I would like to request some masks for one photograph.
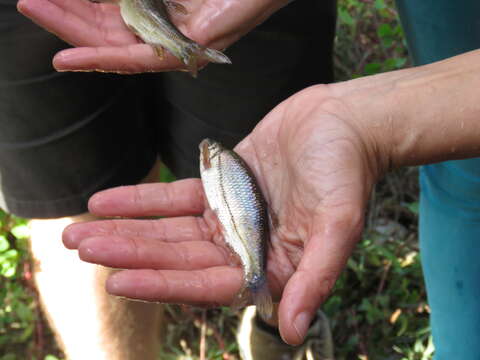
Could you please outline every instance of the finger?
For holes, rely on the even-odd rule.
[[[45,0],[26,0],[18,2],[17,7],[20,12],[42,27],[54,33],[67,42],[74,45],[81,45],[87,43],[94,45],[100,45],[98,42],[99,38],[95,28],[92,28],[85,20],[70,12],[68,12],[54,4]]]
[[[194,270],[217,266],[226,265],[228,257],[226,252],[211,242],[191,241],[192,242],[171,243],[132,237],[105,236],[99,237],[88,238],[82,241],[78,249],[80,258],[84,261],[114,268],[129,269],[139,269]]]
[[[85,2],[83,1],[73,1],[66,2],[42,0],[21,0],[17,6],[18,10],[37,24],[54,33],[65,41],[75,46],[118,46],[140,42],[128,29],[121,18],[118,7],[106,6],[98,7],[93,7],[88,11],[73,4]],[[59,5],[63,2],[63,6]]]
[[[230,304],[241,287],[243,280],[243,274],[242,269],[228,266],[221,266],[203,270],[189,271],[165,270],[126,270],[114,274],[107,280],[106,289],[111,294],[136,299],[168,303],[202,304],[209,305],[226,305]]]
[[[287,344],[296,345],[301,344],[320,304],[326,299],[333,287],[356,243],[360,235],[363,224],[363,208],[352,208],[332,211],[322,219],[318,229],[311,238],[308,243],[301,261],[294,275],[289,279],[282,295],[279,310],[279,326],[282,337]]]
[[[210,228],[201,217],[179,217],[155,220],[110,220],[96,221],[81,223],[74,223],[65,228],[62,237],[64,245],[69,249],[77,249],[81,241],[87,238],[93,237],[104,236],[132,237],[148,239],[159,241],[173,242],[194,241],[208,241],[212,239],[212,232]]]
[[[158,57],[151,46],[143,43],[137,43],[121,46],[107,46],[78,48],[63,50],[56,55],[53,60],[54,67],[58,70],[69,71],[88,71],[97,70],[105,72],[124,73],[136,73],[149,72],[170,71],[183,68],[183,64],[177,58],[166,52],[162,60]]]
[[[121,25],[125,27],[123,20],[121,18],[119,4],[107,3],[100,4],[96,3],[93,3],[89,0],[73,0],[69,1],[61,0],[47,0],[65,11],[73,14],[84,20],[86,22],[94,26],[108,25],[115,26]],[[23,2],[46,1],[44,0],[19,0]]]
[[[123,216],[130,217],[153,216],[173,216],[196,215],[203,213],[205,203],[203,189],[200,179],[186,179],[168,183],[144,184],[114,188],[97,193],[91,197],[88,204],[90,212],[102,216]]]
[[[28,5],[32,5],[37,4],[37,6],[44,6],[47,2],[55,5],[59,8],[66,12],[69,12],[83,19],[87,22],[93,21],[96,17],[95,10],[95,5],[89,1],[85,0],[74,0],[70,1],[58,0],[20,0],[17,4]]]

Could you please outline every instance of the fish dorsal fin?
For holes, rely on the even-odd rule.
[[[166,7],[168,11],[170,11],[174,13],[179,13],[185,15],[189,14],[188,13],[188,11],[186,7],[180,3],[176,1],[172,0],[162,0]]]

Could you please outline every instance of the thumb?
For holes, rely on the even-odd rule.
[[[322,215],[321,220],[317,221],[311,236],[305,247],[303,256],[296,271],[286,284],[279,307],[279,327],[281,335],[285,342],[291,345],[298,345],[302,343],[319,306],[325,301],[344,267],[348,258],[360,236],[363,225],[363,207],[359,206],[339,209]]]

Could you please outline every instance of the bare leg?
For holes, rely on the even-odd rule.
[[[40,295],[43,308],[60,344],[68,359],[75,360],[93,359],[98,360],[149,360],[157,358],[159,341],[160,322],[162,315],[162,306],[155,304],[129,301],[108,295],[104,289],[104,283],[111,270],[100,266],[84,263],[79,260],[76,252],[65,249],[61,241],[62,230],[70,223],[79,221],[94,220],[90,213],[77,216],[57,219],[35,220],[30,221],[31,233],[31,248],[35,263],[35,279]],[[144,182],[156,181],[158,177],[158,166],[156,166]]]

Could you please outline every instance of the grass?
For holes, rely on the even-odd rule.
[[[331,297],[323,306],[330,319],[336,345],[337,360],[347,359],[430,360],[433,351],[428,321],[429,310],[426,301],[417,242],[418,192],[415,169],[403,169],[386,177],[378,186],[372,199],[363,239],[352,256]],[[28,251],[28,234],[25,220],[0,212],[0,360],[54,360],[62,357],[40,312],[37,294],[32,282],[31,261]],[[345,80],[408,66],[409,62],[401,27],[392,0],[340,0],[336,42],[335,67],[337,80]],[[205,310],[178,306],[167,306],[168,325],[162,352],[158,357],[163,360],[212,359],[216,360],[239,359],[235,337],[238,315],[227,308]],[[163,174],[165,180],[171,180],[171,176]]]

